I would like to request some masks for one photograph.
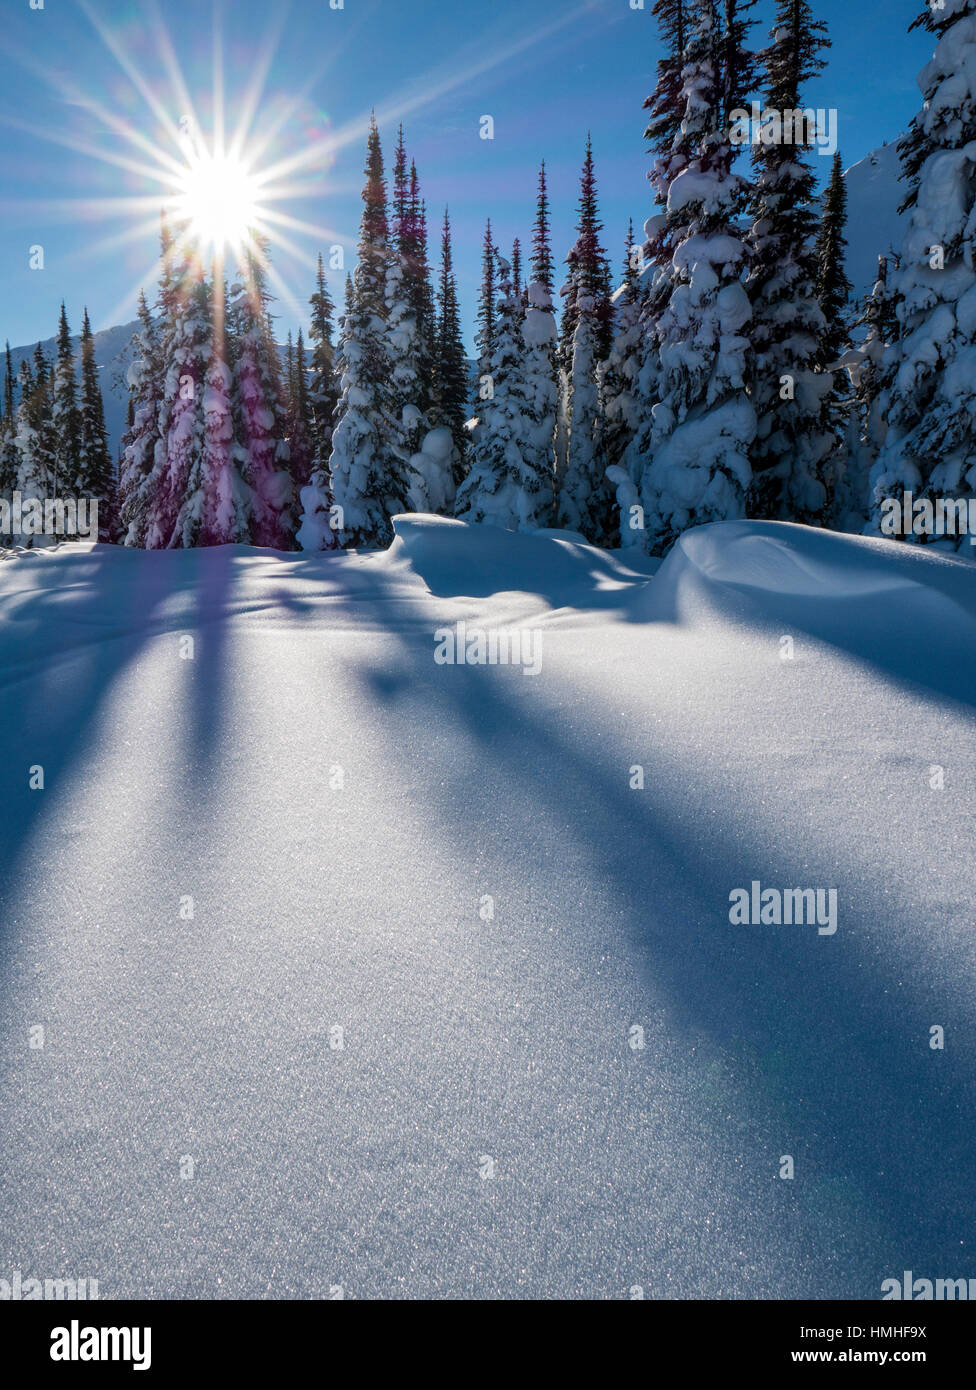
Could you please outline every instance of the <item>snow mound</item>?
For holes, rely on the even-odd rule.
[[[976,690],[976,569],[972,561],[933,553],[931,549],[775,522],[722,522],[690,530],[675,545],[650,587],[633,597],[629,615],[635,621],[665,621],[686,625],[742,625],[828,644],[896,681],[925,686],[943,696],[971,704]]]
[[[913,582],[896,563],[892,545],[864,546],[862,539],[783,523],[729,522],[696,528],[682,537],[665,563],[664,582],[690,568],[710,583],[818,599],[847,599],[869,594],[882,594],[909,587]]]
[[[395,538],[383,562],[393,569],[412,573],[436,596],[486,597],[498,593],[523,593],[544,596],[552,606],[591,606],[593,597],[637,588],[643,590],[656,563],[644,558],[640,567],[616,554],[589,546],[576,533],[555,531],[515,532],[491,525],[471,523],[433,515],[413,514],[393,518]]]

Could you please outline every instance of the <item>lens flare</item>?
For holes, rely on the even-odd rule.
[[[178,180],[173,210],[178,220],[187,223],[191,235],[201,249],[219,255],[228,250],[238,252],[261,219],[260,184],[243,160],[232,154],[214,154],[205,152],[192,155],[184,174]]]

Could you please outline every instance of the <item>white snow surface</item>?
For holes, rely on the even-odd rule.
[[[519,534],[428,516],[399,517],[389,552],[287,555],[241,547],[162,553],[76,545],[19,554],[1,565],[3,824],[0,1273],[98,1279],[101,1297],[258,1297],[490,1297],[681,1297],[878,1298],[887,1276],[972,1277],[974,1032],[971,853],[976,754],[976,571],[971,563],[893,544],[773,523],[725,522],[689,531],[663,563],[590,549],[570,533]],[[542,633],[542,669],[435,664],[435,629],[461,622],[485,629],[522,625]],[[729,893],[751,885],[837,888],[839,927],[730,925]],[[946,1027],[946,1051],[929,1049],[931,1025]],[[795,1180],[778,1178],[783,1154],[794,1156]],[[44,790],[27,786],[33,765],[44,766]],[[945,768],[945,789],[930,788],[932,765]]]

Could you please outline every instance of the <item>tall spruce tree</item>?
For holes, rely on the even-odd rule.
[[[37,343],[33,355],[32,384],[26,413],[34,436],[32,449],[21,447],[22,463],[27,472],[22,475],[20,490],[25,497],[32,495],[38,498],[53,497],[59,483],[57,477],[57,444],[53,417],[54,370],[44,353],[42,346]]]
[[[81,371],[79,495],[98,501],[99,539],[107,542],[115,535],[117,502],[115,472],[109,448],[103,401],[95,355],[95,344],[88,311],[85,306],[80,344]]]
[[[634,234],[633,219],[629,217],[627,233],[625,240],[625,250],[623,266],[622,284],[625,288],[625,302],[632,303],[637,299],[640,280],[639,264],[642,259],[642,254],[635,250],[637,244]]]
[[[158,320],[157,348],[160,367],[161,390],[150,474],[140,486],[144,502],[140,544],[152,550],[177,545],[176,525],[194,455],[202,448],[203,429],[199,403],[209,344],[209,309],[202,295],[203,268],[187,244],[188,227],[179,224],[174,230],[163,215],[160,234],[161,250],[157,308]]]
[[[887,402],[883,384],[891,385],[884,372],[887,345],[893,341],[897,328],[892,297],[888,284],[888,258],[879,255],[877,278],[856,325],[859,330],[856,340],[840,359],[849,376],[853,397],[847,425],[842,466],[835,491],[834,524],[838,529],[857,533],[863,531],[868,520],[870,477],[887,433]]]
[[[467,365],[461,331],[456,279],[454,272],[449,213],[445,208],[441,247],[441,262],[437,295],[438,312],[435,363],[435,408],[433,413],[435,425],[449,428],[458,457],[455,482],[460,482],[467,445],[465,423],[468,416],[468,388]]]
[[[402,435],[399,446],[407,460],[419,447],[430,402],[430,370],[422,254],[418,180],[415,165],[408,166],[401,124],[395,156],[391,253],[387,271],[386,304],[390,359],[392,370],[390,408]]]
[[[581,176],[576,240],[566,259],[567,279],[561,291],[563,301],[558,356],[559,406],[555,442],[555,451],[558,486],[563,488],[568,468],[569,437],[573,425],[572,408],[574,368],[575,331],[579,315],[577,300],[580,295],[586,298],[591,322],[584,338],[583,350],[592,356],[590,372],[609,356],[613,334],[613,310],[611,305],[609,263],[598,238],[603,225],[599,219],[591,138],[588,133]],[[589,327],[595,331],[595,337],[590,341]],[[578,478],[572,487],[579,488]]]
[[[419,304],[421,389],[421,407],[425,413],[429,412],[433,394],[434,352],[436,333],[436,306],[429,257],[426,203],[420,197],[416,165],[411,165],[411,215],[415,229],[413,242],[416,267],[412,282]]]
[[[16,442],[17,431],[14,376],[10,346],[8,340],[5,347],[5,366],[3,400],[3,423],[0,432],[0,497],[12,502],[12,495],[17,486],[21,463],[20,455]]]
[[[288,442],[290,471],[295,495],[311,481],[313,458],[308,397],[307,367],[302,330],[299,329],[297,347],[289,331],[286,346],[286,376],[285,405],[286,435]]]
[[[210,530],[208,513],[216,498],[218,470],[229,457],[232,448],[233,430],[214,429],[218,418],[231,422],[229,379],[215,381],[212,370],[215,363],[226,371],[216,340],[216,328],[222,317],[215,314],[212,296],[201,267],[195,270],[189,294],[191,353],[183,362],[180,397],[167,439],[168,451],[173,459],[182,456],[183,487],[176,501],[176,515],[168,548],[192,548],[220,540]],[[222,410],[217,409],[218,394],[221,399]],[[192,370],[192,401],[189,395]]]
[[[22,360],[18,380],[18,405],[16,411],[16,443],[21,464],[16,484],[26,511],[31,502],[39,515],[38,528],[43,523],[45,502],[58,494],[55,479],[56,443],[52,416],[53,370],[39,343],[33,353],[33,366]],[[22,536],[22,542],[29,547],[37,545],[36,533]]]
[[[556,337],[548,288],[534,281],[529,289],[530,305],[522,326],[513,290],[510,262],[498,256],[497,275],[500,292],[491,365],[492,393],[482,404],[482,423],[470,451],[470,471],[458,490],[454,514],[464,520],[494,525],[513,530],[530,530],[553,524],[552,426],[556,401],[547,359],[541,375],[537,363],[529,367],[526,343],[550,349]]]
[[[312,466],[309,483],[300,490],[301,520],[296,539],[302,550],[335,549],[337,541],[329,459],[332,449],[333,426],[339,395],[333,335],[333,302],[328,290],[321,254],[317,269],[317,290],[310,300],[312,311],[310,337],[312,344],[308,404],[312,445]]]
[[[242,405],[235,388],[241,383],[230,330],[239,328],[235,313],[231,315],[223,272],[215,265],[212,277],[212,332],[202,400],[204,437],[199,484],[188,499],[200,518],[197,545],[246,544],[254,534],[254,500],[252,490],[243,473],[244,458],[237,442],[238,414]]]
[[[52,392],[52,418],[54,445],[54,472],[52,487],[55,495],[62,494],[77,497],[82,496],[81,459],[81,418],[79,408],[74,354],[64,301],[62,301],[56,343],[56,356]]]
[[[193,526],[187,524],[186,501],[192,478],[198,476],[204,443],[203,390],[211,348],[212,329],[209,294],[199,256],[186,247],[179,258],[179,269],[174,289],[172,313],[164,328],[165,379],[160,414],[160,432],[149,489],[146,547],[150,549],[180,548],[197,544]]]
[[[831,176],[823,197],[820,225],[816,248],[817,264],[816,294],[826,324],[820,343],[820,361],[829,374],[830,388],[823,397],[822,424],[833,440],[828,465],[828,490],[831,496],[830,523],[836,519],[839,506],[845,514],[849,505],[838,497],[846,467],[844,443],[850,423],[852,396],[850,376],[839,365],[850,335],[848,308],[852,287],[845,270],[847,199],[840,151],[833,156]]]
[[[596,368],[601,410],[603,450],[607,468],[620,468],[638,424],[637,401],[638,379],[641,362],[641,294],[644,287],[640,269],[644,249],[636,245],[631,218],[626,235],[622,282],[614,296],[614,339],[608,359]],[[620,522],[615,510],[608,518],[608,541],[615,544],[619,539]],[[624,473],[628,485],[630,476]]]
[[[313,470],[325,476],[328,471],[328,461],[331,451],[333,422],[339,394],[336,372],[333,327],[334,304],[329,292],[322,259],[319,254],[317,267],[316,290],[309,301],[312,310],[309,336],[311,341],[310,376],[308,393],[312,424],[313,454]]]
[[[754,411],[744,393],[750,309],[741,279],[748,255],[739,223],[749,185],[732,170],[735,152],[727,111],[742,104],[729,96],[726,67],[730,55],[716,0],[696,0],[687,10],[688,35],[684,52],[680,106],[683,114],[671,160],[658,159],[654,177],[667,182],[666,222],[660,244],[671,253],[663,281],[670,289],[656,324],[650,324],[658,365],[653,413],[634,443],[647,452],[641,461],[640,494],[651,552],[663,554],[690,525],[743,516],[750,482],[749,451],[757,427]],[[734,69],[743,83],[749,66],[744,56],[735,60]],[[737,9],[730,1],[724,12],[726,26],[735,20]],[[627,506],[635,497],[618,487],[618,502]]]
[[[299,327],[296,344],[295,371],[296,414],[301,427],[308,440],[310,440],[312,418],[309,388],[308,364],[303,329]]]
[[[496,250],[492,235],[490,217],[486,222],[486,227],[482,243],[482,276],[477,315],[478,328],[476,340],[478,349],[478,364],[479,376],[485,378],[490,372],[490,364],[493,352],[496,316]]]
[[[644,473],[650,462],[654,427],[654,409],[662,393],[658,324],[671,296],[674,280],[674,236],[680,225],[678,215],[668,215],[670,184],[689,164],[694,148],[692,132],[684,129],[685,103],[682,75],[691,28],[692,7],[698,0],[655,0],[653,9],[664,54],[658,61],[655,88],[642,105],[648,113],[644,137],[653,160],[648,175],[657,211],[644,224],[645,241],[638,246],[639,284],[636,323],[624,316],[607,368],[605,411],[613,426],[608,442],[608,476],[615,487],[622,546],[648,547],[652,539],[645,525],[641,495]],[[629,382],[617,408],[614,400]]]
[[[571,364],[577,314],[576,299],[581,292],[591,301],[597,335],[595,344],[598,361],[608,357],[613,334],[613,313],[610,301],[610,272],[606,253],[600,242],[601,222],[599,217],[591,137],[588,133],[580,182],[576,240],[567,257],[568,277],[562,291],[563,307],[560,324],[560,363],[567,371]]]
[[[122,543],[131,547],[145,547],[148,520],[150,479],[153,472],[156,448],[159,437],[159,422],[163,393],[163,371],[158,331],[144,294],[140,292],[138,307],[139,328],[135,336],[135,349],[127,377],[132,418],[123,436],[118,493],[119,526]]]
[[[390,387],[392,367],[387,329],[387,271],[390,259],[386,185],[380,137],[375,120],[371,118],[367,147],[361,228],[355,277],[348,290],[340,343],[341,397],[337,408],[330,465],[335,503],[341,510],[340,542],[347,546],[387,546],[393,538],[391,517],[407,509],[411,477],[404,471],[400,428],[392,413]]]
[[[292,548],[297,523],[285,407],[277,349],[273,339],[267,284],[268,245],[263,237],[254,236],[243,260],[240,283],[232,289],[227,319],[234,339],[233,394],[237,458],[240,474],[251,494],[251,539],[255,545],[284,550]]]
[[[18,373],[14,444],[17,452],[18,470],[14,486],[25,502],[33,500],[42,503],[49,496],[50,480],[46,466],[47,462],[40,435],[42,422],[38,390],[30,362],[22,358]],[[33,536],[22,538],[27,547],[32,546]]]
[[[5,344],[3,407],[3,417],[5,424],[8,428],[14,416],[14,405],[15,395],[12,357],[9,339]]]
[[[597,375],[600,325],[597,302],[582,283],[583,271],[579,266],[574,272],[579,279],[573,295],[576,324],[573,336],[571,360],[567,383],[567,411],[568,431],[566,468],[560,484],[557,502],[558,525],[577,531],[593,544],[605,544],[611,532],[609,491],[605,474],[606,462]]]
[[[817,297],[826,322],[823,338],[824,354],[829,361],[836,360],[845,347],[849,334],[846,314],[852,292],[852,286],[845,269],[847,198],[841,155],[839,151],[834,154],[830,180],[824,194],[820,226],[816,249],[817,263]]]
[[[747,286],[753,308],[751,389],[758,422],[751,457],[754,477],[749,500],[749,514],[822,525],[829,517],[832,504],[828,460],[835,441],[823,424],[824,401],[831,389],[831,378],[823,372],[826,320],[817,298],[815,175],[805,156],[816,134],[805,115],[792,130],[785,129],[786,115],[803,111],[803,86],[826,65],[822,53],[829,45],[825,23],[814,19],[809,0],[777,0],[769,46],[760,54],[765,74],[767,116],[755,154],[756,178],[750,243],[752,256]]]
[[[513,241],[511,264],[512,272],[513,292],[517,300],[521,300],[523,295],[522,270],[522,252],[520,239],[516,236]]]
[[[408,225],[408,215],[410,207],[410,186],[407,156],[404,140],[403,122],[398,125],[398,133],[394,156],[392,207],[394,239],[398,251],[403,255],[407,249],[405,239],[409,236]]]
[[[555,286],[555,270],[551,246],[550,232],[551,220],[545,160],[541,161],[538,183],[536,214],[532,239],[531,282],[542,283],[552,296]]]

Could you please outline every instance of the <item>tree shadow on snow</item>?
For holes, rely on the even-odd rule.
[[[778,839],[773,806],[731,803],[715,817],[710,786],[687,757],[660,743],[644,758],[646,789],[639,794],[628,787],[629,750],[608,753],[607,725],[584,730],[575,710],[570,721],[555,720],[512,682],[529,683],[517,669],[436,666],[432,622],[424,630],[390,629],[398,640],[398,669],[362,661],[359,677],[386,712],[391,737],[411,753],[411,785],[420,805],[440,817],[440,830],[476,863],[500,837],[496,807],[504,808],[504,837],[514,858],[549,829],[551,842],[575,845],[582,864],[591,864],[599,901],[605,889],[620,909],[606,925],[608,951],[616,936],[643,965],[648,987],[665,989],[675,1032],[708,1037],[772,1107],[767,1160],[775,1183],[780,1153],[794,1154],[807,1174],[818,1174],[821,1194],[839,1191],[858,1208],[858,1228],[850,1231],[850,1261],[871,1225],[884,1231],[883,1249],[860,1250],[861,1268],[877,1266],[877,1279],[858,1295],[878,1298],[882,1279],[907,1267],[953,1277],[967,1275],[976,1148],[970,1120],[976,1084],[972,1002],[962,977],[933,992],[915,979],[911,961],[895,976],[871,939],[884,922],[912,923],[918,903],[892,904],[883,882],[883,864],[866,865],[840,879],[814,829],[802,846]],[[838,885],[844,923],[837,937],[819,937],[814,927],[731,927],[728,918],[730,889],[756,878],[767,884]],[[795,1296],[844,1296],[844,1285],[823,1266]],[[944,1055],[928,1050],[929,1025],[949,1020],[954,1043]],[[454,730],[457,754],[442,754],[422,730]],[[562,866],[551,863],[552,880],[558,886]]]

